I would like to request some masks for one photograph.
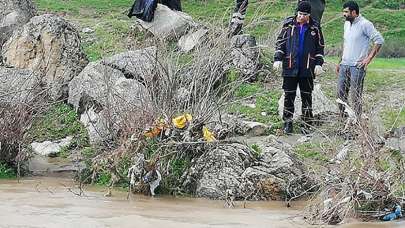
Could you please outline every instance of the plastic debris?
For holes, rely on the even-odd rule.
[[[143,178],[144,183],[149,184],[150,190],[152,196],[155,196],[155,194],[154,190],[158,187],[162,178],[160,172],[157,170],[152,170],[148,172]]]
[[[394,212],[388,214],[383,217],[382,220],[387,221],[389,221],[397,219],[402,217],[402,211],[401,206],[397,205],[396,204]]]
[[[338,103],[345,106],[345,112],[347,113],[348,117],[346,121],[344,129],[345,131],[349,129],[353,124],[357,123],[358,120],[354,110],[345,102],[338,98],[336,101]]]
[[[215,141],[216,139],[213,133],[211,131],[210,132],[208,128],[204,126],[203,129],[203,136],[206,141],[209,142]]]
[[[173,125],[177,128],[182,129],[186,126],[188,122],[192,121],[192,116],[189,114],[186,114],[179,116],[172,119],[172,121]]]
[[[154,126],[150,128],[146,129],[145,133],[144,131],[144,136],[150,138],[156,137],[156,136],[160,135],[163,130],[168,128],[168,125],[167,125],[165,120],[161,118],[157,120],[156,119]]]
[[[361,190],[356,194],[359,195],[363,194],[366,199],[367,200],[371,200],[372,198],[372,194],[367,192],[363,190]]]

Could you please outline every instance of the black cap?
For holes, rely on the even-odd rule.
[[[297,11],[298,11],[310,14],[311,12],[311,6],[309,2],[307,1],[303,1],[299,2],[297,9]]]

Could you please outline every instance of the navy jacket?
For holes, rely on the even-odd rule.
[[[138,18],[142,20],[147,22],[151,22],[152,21],[154,17],[154,13],[156,9],[158,1],[156,0],[136,0],[132,6],[128,14],[128,17],[136,16]]]
[[[304,45],[302,57],[298,62],[299,36],[300,32],[298,26],[297,28],[295,17],[289,17],[283,22],[283,26],[276,42],[276,48],[274,56],[274,61],[283,61],[283,71],[282,75],[285,77],[297,77],[299,72],[301,77],[314,77],[314,70],[316,64],[322,66],[324,54],[324,38],[318,22],[310,19],[307,29],[304,36]]]
[[[154,17],[154,13],[157,7],[158,2],[159,2],[169,7],[170,9],[180,11],[182,10],[180,0],[159,0],[161,1],[155,0],[135,0],[130,10],[129,9],[128,17],[136,16],[138,18],[142,20],[147,22],[151,22],[152,21]]]

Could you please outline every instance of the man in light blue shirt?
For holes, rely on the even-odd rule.
[[[362,111],[362,95],[364,78],[366,74],[366,68],[379,51],[384,41],[384,40],[380,33],[377,31],[372,23],[359,14],[359,7],[357,3],[353,1],[348,1],[343,6],[343,15],[346,19],[344,26],[344,34],[343,53],[341,61],[336,70],[339,77],[338,82],[338,98],[347,103],[347,99],[350,87],[351,87],[351,100],[352,106],[358,118],[360,118]],[[343,104],[339,106],[341,116],[345,116]],[[370,41],[374,43],[372,50],[369,53]]]

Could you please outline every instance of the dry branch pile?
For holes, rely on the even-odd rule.
[[[378,218],[387,213],[386,209],[391,209],[396,205],[400,205],[404,203],[405,190],[403,185],[405,182],[405,164],[404,157],[399,153],[390,150],[384,147],[384,143],[371,128],[371,124],[366,118],[359,121],[355,120],[350,128],[351,134],[355,136],[354,147],[349,150],[346,148],[339,152],[331,163],[326,164],[324,168],[324,172],[319,172],[313,176],[319,184],[319,191],[310,202],[306,209],[306,219],[312,224],[337,224],[342,222],[346,219],[354,216],[369,219],[372,217]]]

